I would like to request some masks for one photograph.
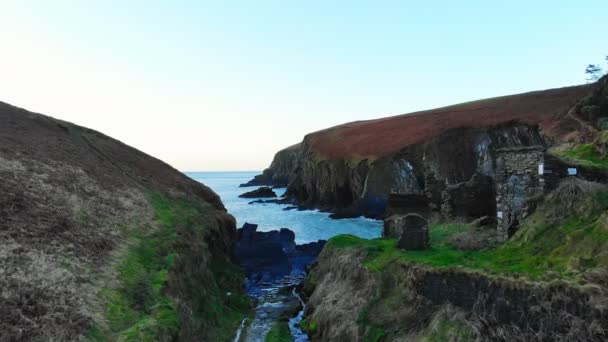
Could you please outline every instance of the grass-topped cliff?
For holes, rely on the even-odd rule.
[[[181,341],[203,340],[226,341],[231,339],[242,318],[250,314],[251,309],[241,287],[243,275],[229,260],[229,249],[235,234],[234,220],[226,211],[215,193],[162,162],[102,134],[89,129],[0,103],[0,240],[0,286],[3,290],[0,296],[0,329],[3,340],[14,341],[86,340],[105,341]]]
[[[524,277],[532,279],[576,278],[591,270],[608,268],[608,187],[575,179],[570,179],[562,184],[543,204],[542,209],[532,215],[514,237],[505,243],[492,248],[480,250],[464,250],[456,237],[473,238],[475,234],[483,234],[483,228],[478,228],[463,224],[434,224],[430,229],[430,237],[431,249],[422,251],[405,251],[398,249],[396,239],[378,239],[368,240],[349,235],[336,236],[327,243],[334,248],[361,248],[366,255],[364,265],[372,271],[380,271],[390,263],[399,262],[414,262],[440,268],[454,267],[474,270],[495,275]],[[493,233],[493,228],[484,228]]]
[[[547,135],[558,137],[568,131],[558,119],[583,97],[588,94],[590,87],[585,85],[525,93],[480,100],[424,111],[377,119],[351,122],[309,134],[305,139],[306,146],[321,159],[340,160],[361,159],[374,160],[396,152],[412,145],[423,143],[450,130],[465,127],[490,127],[514,121],[523,122],[544,127]]]
[[[431,341],[488,339],[521,340],[538,339],[565,340],[599,340],[605,337],[606,321],[602,318],[608,301],[608,190],[606,186],[570,178],[547,197],[534,214],[527,218],[513,238],[502,245],[488,244],[479,250],[470,250],[462,241],[484,233],[482,228],[461,224],[437,223],[430,227],[431,249],[423,251],[405,251],[398,249],[394,239],[363,239],[352,236],[338,236],[331,239],[321,256],[320,261],[307,280],[305,287],[310,296],[309,309],[304,325],[315,339],[361,338],[367,341],[394,340],[400,338]],[[327,306],[326,301],[333,302],[333,307]]]
[[[595,151],[589,147],[597,133],[599,125],[605,124],[607,113],[600,103],[605,96],[601,92],[608,88],[604,79],[593,84],[545,90],[480,100],[440,108],[378,119],[352,122],[308,134],[302,140],[300,160],[286,194],[300,205],[328,210],[341,217],[358,216],[383,217],[391,193],[418,193],[433,191],[438,192],[432,196],[434,207],[441,208],[441,186],[450,186],[468,182],[477,173],[496,179],[499,155],[510,149],[560,147],[564,154],[557,156],[570,165],[573,158],[595,169],[605,167]]]

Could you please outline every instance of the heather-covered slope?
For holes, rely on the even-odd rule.
[[[588,86],[576,86],[487,99],[419,112],[373,120],[352,122],[306,135],[305,140],[311,151],[322,159],[377,159],[396,152],[409,146],[427,142],[448,131],[460,128],[482,128],[496,126],[514,121],[530,125],[537,125],[542,127],[545,135],[557,139],[570,132],[559,119],[579,100],[590,91]]]
[[[74,340],[85,338],[95,340],[229,340],[243,316],[249,312],[249,305],[242,293],[242,273],[229,262],[229,249],[235,234],[235,221],[225,210],[218,196],[206,187],[190,179],[164,163],[102,134],[89,129],[0,103],[0,289],[0,329],[3,341],[25,341]]]

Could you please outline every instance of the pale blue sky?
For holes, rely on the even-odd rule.
[[[94,128],[158,157],[182,170],[252,170],[267,167],[275,151],[301,140],[306,133],[345,122],[399,114],[493,96],[585,83],[584,67],[590,63],[601,63],[608,52],[607,1],[322,1],[23,1],[0,1],[0,100]]]

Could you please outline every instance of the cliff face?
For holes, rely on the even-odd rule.
[[[236,233],[234,220],[225,210],[218,196],[209,189],[162,162],[102,134],[89,129],[0,103],[0,276],[0,314],[3,318],[0,324],[3,340],[34,341],[91,339],[156,340],[228,339],[249,309],[246,299],[241,294],[242,275],[229,261],[229,250]],[[232,299],[223,298],[228,290],[234,293]],[[227,270],[234,270],[234,275],[222,274]]]
[[[263,186],[286,187],[294,178],[299,167],[301,159],[301,144],[295,144],[276,153],[269,168],[265,169],[262,174],[255,176],[250,182],[240,185],[243,186]]]
[[[298,168],[301,157],[301,144],[295,144],[276,153],[269,168],[272,173],[272,181],[275,186],[284,187],[288,185],[293,179]]]
[[[608,326],[604,306],[606,300],[605,291],[594,285],[583,287],[563,282],[536,282],[488,276],[475,272],[469,272],[457,269],[437,269],[420,265],[397,262],[380,271],[371,271],[363,266],[366,254],[360,250],[326,247],[309,277],[307,288],[310,294],[304,325],[314,341],[355,341],[374,340],[397,341],[414,340],[463,341],[477,340],[486,341],[520,341],[541,340],[564,341],[600,341],[606,339],[605,330]]]
[[[543,150],[552,145],[566,141],[581,142],[588,138],[580,121],[568,115],[575,104],[590,91],[590,86],[578,86],[489,99],[443,108],[382,119],[349,123],[307,135],[302,142],[301,160],[294,179],[289,186],[287,194],[306,206],[324,208],[345,216],[365,214],[374,217],[383,216],[389,194],[427,194],[438,211],[442,205],[442,191],[447,187],[469,181],[473,175],[484,175],[495,179],[500,150],[537,147]]]

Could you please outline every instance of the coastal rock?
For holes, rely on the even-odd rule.
[[[241,194],[239,197],[244,198],[262,198],[277,197],[277,194],[269,187],[261,187],[257,189],[252,191]]]
[[[566,113],[591,90],[587,85],[494,98],[448,108],[401,116],[345,124],[306,135],[301,145],[300,161],[285,194],[302,206],[326,209],[335,213],[337,217],[349,217],[361,215],[376,217],[384,216],[390,201],[390,194],[404,195],[423,194],[429,198],[429,205],[433,211],[440,211],[442,204],[441,194],[447,187],[469,182],[475,174],[496,179],[496,153],[498,149],[548,145],[569,139],[571,133],[579,128],[580,124],[564,115],[556,121],[556,115]],[[496,214],[491,193],[493,185],[486,182],[488,178],[478,178],[489,186],[475,190],[485,199],[481,207],[469,205],[476,198],[474,191],[459,199],[459,189],[448,190],[445,200],[452,203],[447,209],[453,210],[455,215],[476,217]],[[466,184],[461,184],[462,189],[469,190]]]
[[[273,186],[272,173],[269,169],[266,169],[262,174],[254,176],[254,178],[246,183],[240,184],[239,187],[243,187],[264,186]]]
[[[287,275],[293,271],[303,271],[309,264],[313,262],[321,251],[326,241],[322,240],[302,245],[295,245],[295,232],[285,228],[264,232],[257,232],[258,224],[245,223],[237,232],[237,240],[234,244],[232,254],[233,258],[244,270],[248,277],[258,281],[271,282]]]
[[[256,176],[251,180],[246,183],[240,185],[241,187],[256,186],[271,186],[276,188],[283,187],[287,187],[289,183],[293,180],[301,158],[301,148],[300,144],[295,144],[276,153],[269,168],[265,169],[262,174]]]

